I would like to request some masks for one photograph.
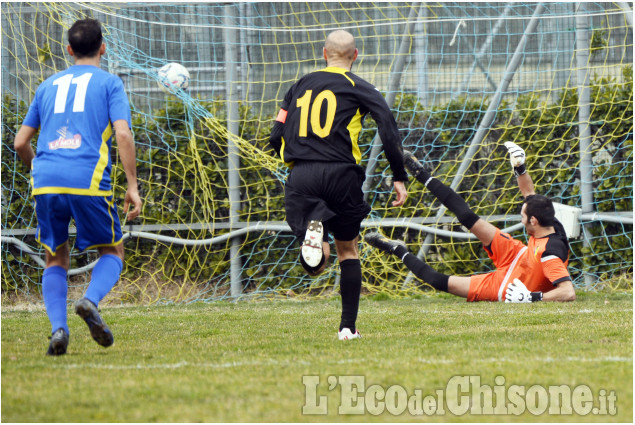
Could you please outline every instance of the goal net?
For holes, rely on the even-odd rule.
[[[411,150],[442,181],[454,188],[478,214],[523,241],[525,237],[519,216],[521,200],[502,142],[513,141],[526,150],[528,168],[538,191],[562,205],[559,214],[571,235],[570,271],[577,287],[591,288],[632,273],[633,169],[632,3],[163,3],[2,3],[2,9],[2,302],[17,296],[38,299],[45,254],[34,238],[36,223],[29,186],[29,173],[13,150],[13,140],[39,82],[72,64],[65,50],[67,30],[77,18],[93,17],[102,21],[107,51],[101,66],[122,78],[133,110],[133,131],[137,145],[138,177],[144,206],[140,218],[124,224],[126,259],[121,281],[107,298],[113,302],[136,303],[186,302],[241,297],[294,297],[331,295],[338,292],[339,276],[334,254],[326,272],[316,279],[306,276],[298,260],[298,245],[285,222],[283,191],[287,170],[268,146],[268,136],[285,91],[302,75],[323,68],[322,47],[328,32],[344,28],[355,36],[360,55],[351,70],[380,89],[397,119],[405,148]],[[404,240],[410,250],[444,273],[464,276],[494,269],[479,243],[417,181],[408,182],[409,198],[404,208],[393,208],[392,177],[376,135],[375,123],[367,118],[359,141],[367,176],[364,189],[372,210],[361,231],[381,229],[388,237]],[[402,265],[360,242],[365,293],[393,296],[422,294],[430,288],[413,278]],[[182,63],[191,74],[189,89],[176,95],[165,94],[157,85],[157,69],[169,62]],[[80,292],[85,286],[98,253],[71,250],[70,286]],[[120,209],[125,191],[125,177],[113,142],[113,180]]]

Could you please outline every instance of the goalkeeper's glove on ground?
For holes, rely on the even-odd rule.
[[[510,155],[510,162],[513,168],[514,173],[517,177],[521,175],[526,173],[525,162],[525,151],[513,142],[504,142],[505,147],[507,148]]]
[[[506,291],[505,300],[506,303],[529,303],[543,300],[542,299],[542,292],[530,292],[522,282],[518,279],[514,279],[512,283],[508,287]]]

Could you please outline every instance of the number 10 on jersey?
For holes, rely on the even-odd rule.
[[[329,90],[325,90],[321,92],[311,101],[313,90],[307,90],[303,96],[297,99],[297,105],[301,113],[300,117],[299,134],[300,137],[307,137],[308,131],[308,122],[310,116],[311,127],[312,131],[319,137],[324,138],[329,135],[333,125],[337,104],[337,100],[333,92]],[[326,119],[323,127],[320,118],[323,104],[326,100],[327,107]]]

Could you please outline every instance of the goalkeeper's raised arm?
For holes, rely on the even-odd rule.
[[[533,182],[529,174],[526,169],[526,155],[524,150],[516,144],[508,141],[503,144],[507,148],[510,158],[510,162],[518,183],[520,191],[524,198],[535,194]]]

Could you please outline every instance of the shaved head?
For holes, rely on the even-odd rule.
[[[352,34],[344,30],[337,30],[332,32],[327,36],[325,44],[325,49],[328,61],[333,60],[342,60],[351,61],[355,59],[356,49],[355,40]]]

